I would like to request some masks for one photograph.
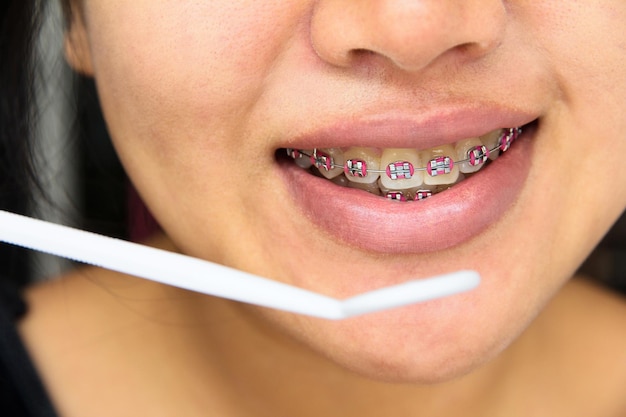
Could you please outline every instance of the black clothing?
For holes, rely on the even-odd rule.
[[[26,306],[18,291],[8,284],[0,281],[0,416],[13,417],[56,417],[57,415],[25,347],[16,329],[16,322],[26,314]]]

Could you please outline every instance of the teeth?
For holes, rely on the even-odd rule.
[[[424,183],[428,185],[439,185],[452,184],[457,181],[459,174],[459,170],[453,161],[456,153],[452,145],[444,145],[440,147],[421,152],[422,160],[426,161],[427,171],[428,172],[424,177]]]
[[[403,148],[384,149],[357,147],[346,148],[286,149],[287,154],[292,157],[297,165],[306,169],[311,169],[312,174],[322,176],[341,186],[359,189],[397,201],[421,200],[448,189],[455,184],[464,180],[467,174],[475,173],[484,167],[488,161],[497,159],[501,152],[506,152],[520,134],[520,128],[498,130],[477,138],[471,138],[421,151],[415,149]]]
[[[389,200],[398,201],[407,201],[407,197],[403,191],[390,191],[385,194],[385,195]]]
[[[420,189],[415,193],[414,197],[414,201],[419,201],[424,200],[432,196],[435,193],[431,190],[425,189]]]
[[[455,144],[456,157],[458,161],[461,161],[470,158],[470,153],[473,152],[475,156],[482,151],[490,149],[482,143],[482,141],[478,138],[472,138],[470,139],[463,140]],[[484,166],[484,162],[481,164],[482,159],[480,158],[473,162],[477,165],[472,165],[471,161],[463,162],[458,164],[459,171],[462,173],[473,173],[478,171]],[[481,149],[484,145],[485,149]]]
[[[424,182],[424,178],[423,172],[414,169],[422,166],[421,159],[418,151],[414,149],[385,149],[382,153],[380,161],[381,169],[386,171],[380,177],[380,181],[382,186],[390,190],[404,190],[420,186]]]
[[[304,169],[309,169],[312,165],[311,158],[305,155],[311,155],[314,150],[303,150],[287,149],[287,154],[293,158],[295,163],[300,167]]]
[[[520,132],[520,129],[506,129],[500,136],[498,140],[498,145],[501,152],[505,152],[511,147],[513,143],[517,138]]]
[[[497,130],[499,131],[492,132],[488,134],[483,136],[480,138],[483,143],[487,148],[491,150],[497,147],[499,138],[503,134],[502,130]],[[491,151],[489,157],[490,160],[496,160],[501,152],[497,148],[496,150]]]
[[[316,149],[312,152],[311,161],[319,170],[321,175],[329,179],[337,177],[343,173],[342,167],[345,163],[345,161],[342,150],[339,148],[325,148],[324,150]]]
[[[373,148],[352,147],[345,151],[344,155],[346,163],[344,170],[345,174],[349,181],[356,183],[368,184],[372,184],[376,182],[381,175],[377,172],[371,172],[380,170],[381,155],[379,150],[371,149]]]
[[[401,201],[405,201],[408,199],[407,197],[411,192],[417,188],[406,189],[402,190],[391,189],[382,184],[382,176],[377,183],[380,190],[380,194],[386,197],[391,200]]]

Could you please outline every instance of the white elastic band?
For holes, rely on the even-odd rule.
[[[474,289],[480,282],[479,274],[474,271],[460,271],[430,278],[411,281],[361,294],[343,301],[210,262],[187,256],[100,235],[15,214],[0,210],[0,241],[48,253],[181,288],[224,298],[311,316],[336,320],[447,296]]]

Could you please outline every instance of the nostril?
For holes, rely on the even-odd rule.
[[[367,57],[375,55],[376,53],[370,50],[362,48],[358,48],[351,51],[351,55],[358,58],[359,57]]]
[[[489,1],[467,0],[463,2],[444,0],[432,0],[416,2],[402,1],[367,2],[344,2],[320,0],[313,11],[310,30],[311,47],[320,58],[335,67],[361,66],[374,62],[396,67],[404,71],[416,72],[433,65],[445,56],[456,62],[468,62],[486,55],[503,40],[506,23],[506,10],[500,1]]]

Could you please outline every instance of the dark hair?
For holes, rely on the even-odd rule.
[[[70,124],[65,130],[71,134],[71,153],[79,157],[66,162],[77,165],[76,196],[70,197],[76,208],[80,207],[80,212],[64,213],[48,195],[39,179],[37,157],[41,157],[38,141],[38,111],[35,86],[58,82],[44,73],[38,47],[40,28],[50,3],[42,0],[9,0],[0,6],[0,132],[0,209],[28,215],[43,200],[46,204],[45,210],[52,210],[57,215],[70,218],[81,227],[99,233],[124,238],[128,236],[126,213],[126,203],[129,187],[125,173],[110,142],[101,113],[93,80],[75,74],[72,91],[63,92],[75,107],[74,117],[66,121]],[[29,262],[32,258],[30,252],[14,246],[0,243],[0,281],[12,281],[19,286],[27,284],[33,272]],[[60,0],[67,26],[71,17],[70,0]],[[67,64],[59,62],[59,68]]]
[[[36,57],[34,51],[35,39],[39,29],[44,1],[34,0],[5,0],[0,7],[0,125],[0,208],[19,213],[24,213],[29,205],[33,189],[38,187],[33,162],[32,130],[35,120],[35,111],[33,106],[35,67]],[[27,255],[23,250],[3,244],[0,248],[0,263],[3,275],[20,284],[26,283]]]

